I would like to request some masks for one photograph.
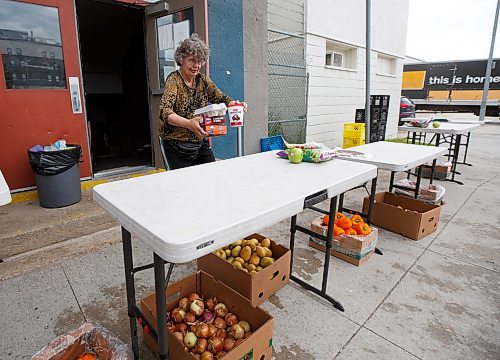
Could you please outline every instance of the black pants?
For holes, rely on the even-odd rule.
[[[181,154],[174,148],[170,145],[168,140],[163,140],[164,149],[169,166],[172,170],[192,166],[216,161],[214,155],[207,139],[204,139],[200,148],[198,152],[198,156],[196,158],[192,159],[186,157]]]

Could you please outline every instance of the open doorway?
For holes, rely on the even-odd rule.
[[[100,0],[76,0],[76,10],[78,23],[83,81],[93,169],[94,174],[125,171],[141,166],[151,166],[152,160],[145,50],[144,37],[144,9],[116,2],[104,2]]]

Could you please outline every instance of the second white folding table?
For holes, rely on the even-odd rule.
[[[390,192],[394,188],[399,188],[408,189],[394,184],[394,177],[396,172],[400,172],[407,171],[413,168],[418,168],[416,174],[417,178],[415,192],[415,198],[417,198],[419,193],[422,175],[422,166],[431,161],[433,162],[431,172],[430,183],[432,184],[436,160],[440,156],[445,154],[447,150],[441,147],[426,146],[410,144],[381,141],[350,148],[348,149],[365,154],[365,157],[350,157],[340,156],[346,160],[370,164],[377,166],[377,168],[391,171],[389,190]]]

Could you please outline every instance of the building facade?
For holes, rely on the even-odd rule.
[[[365,42],[366,1],[362,0],[345,1],[337,0],[322,1],[316,0],[308,0],[306,8],[306,55],[307,71],[309,75],[307,105],[307,141],[321,142],[329,146],[341,146],[343,137],[343,123],[354,122],[355,110],[365,108]],[[386,138],[394,137],[397,133],[402,74],[405,53],[409,0],[371,1],[372,10],[371,25],[371,95],[390,95],[390,104],[387,123]]]

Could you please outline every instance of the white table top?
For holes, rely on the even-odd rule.
[[[479,121],[478,118],[451,118],[444,116],[439,116],[435,115],[437,116],[427,117],[423,117],[421,116],[413,118],[406,118],[401,121],[408,122],[408,123],[414,120],[432,120],[439,121],[439,119],[443,119],[447,120],[446,122],[451,123],[472,124],[484,125],[486,121]],[[445,122],[442,122],[442,124],[445,123]]]
[[[417,132],[428,133],[439,133],[456,135],[459,134],[465,134],[474,130],[480,128],[480,124],[455,123],[443,122],[439,128],[435,128],[431,125],[425,128],[409,126],[399,126],[398,129],[400,131]]]
[[[428,146],[399,143],[381,141],[349,148],[349,150],[360,151],[368,156],[365,158],[358,157],[354,158],[344,158],[346,160],[365,163],[374,165],[381,169],[393,171],[404,171],[431,161],[446,153],[447,149],[443,147]]]
[[[329,199],[376,177],[378,172],[375,166],[336,159],[326,162],[293,164],[276,156],[276,152],[266,152],[237,158],[98,185],[93,190],[94,200],[115,218],[120,224],[146,244],[166,261],[177,263],[190,261],[301,212],[306,197],[322,190],[327,190]]]

